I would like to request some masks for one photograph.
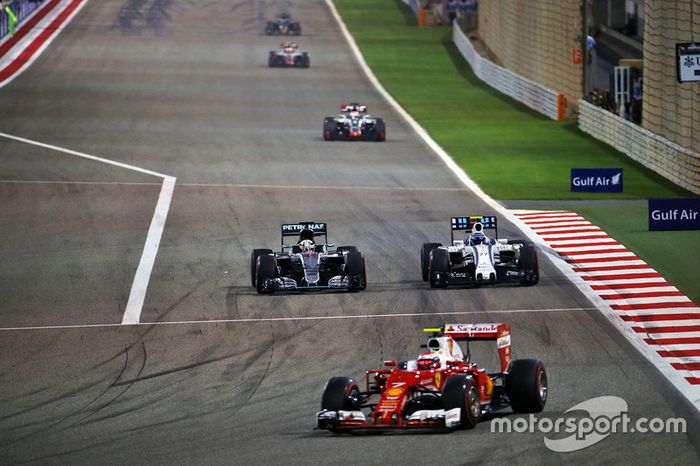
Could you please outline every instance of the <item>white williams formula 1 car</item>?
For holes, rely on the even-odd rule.
[[[254,249],[251,255],[251,280],[258,293],[263,294],[273,293],[277,291],[294,290],[302,291],[328,289],[345,289],[351,291],[360,291],[366,288],[366,277],[364,256],[353,246],[342,246],[335,248],[335,244],[327,242],[327,227],[326,223],[310,222],[301,222],[296,224],[285,224],[281,225],[282,243],[282,251],[274,253],[271,249]],[[285,245],[284,238],[290,236],[298,237],[296,242]],[[323,237],[323,242],[317,242],[317,237]]]
[[[506,239],[497,239],[497,225],[495,216],[480,216],[452,217],[451,222],[451,246],[444,246],[439,243],[424,243],[421,252],[421,260],[422,278],[434,288],[441,288],[454,284],[478,285],[478,284],[514,281],[526,286],[537,284],[539,280],[538,259],[536,250],[533,245],[522,242],[510,242]],[[454,231],[465,231],[469,234],[463,239],[455,240]],[[495,230],[495,238],[490,238],[485,235],[484,230]]]

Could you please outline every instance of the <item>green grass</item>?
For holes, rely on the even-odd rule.
[[[386,89],[490,196],[503,200],[644,199],[654,197],[685,197],[693,194],[675,185],[608,146],[582,133],[575,122],[554,122],[491,88],[478,79],[452,43],[450,28],[416,28],[413,12],[399,0],[335,0],[335,4],[371,68]],[[574,210],[605,230],[649,263],[696,302],[700,302],[700,268],[695,264],[700,255],[700,232],[647,232],[647,210],[644,205],[559,203],[549,208]],[[625,193],[570,193],[570,168],[619,167],[624,169]]]
[[[336,0],[335,4],[358,44],[367,62],[387,90],[467,172],[490,196],[499,199],[628,199],[687,196],[688,192],[666,180],[620,153],[582,133],[575,122],[555,122],[491,88],[478,79],[452,43],[450,28],[417,28],[410,9],[399,0]],[[625,193],[570,193],[570,170],[574,167],[620,167],[624,169]]]

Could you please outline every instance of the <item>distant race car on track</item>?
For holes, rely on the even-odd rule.
[[[451,245],[445,247],[440,243],[426,243],[422,245],[421,256],[422,278],[434,288],[440,288],[455,284],[469,284],[474,285],[499,282],[514,281],[524,285],[536,285],[539,279],[538,257],[534,246],[521,241],[510,242],[506,239],[498,239],[496,217],[479,215],[477,216],[453,217],[451,221]],[[469,234],[463,239],[455,239],[454,235],[456,231],[465,231]],[[484,230],[495,230],[495,238],[490,238],[485,235]]]
[[[290,42],[286,42],[281,44],[280,45],[280,49],[271,51],[269,53],[268,63],[269,67],[286,67],[309,68],[310,64],[310,58],[307,51],[301,51],[296,43]]]
[[[301,35],[301,27],[299,22],[293,21],[287,13],[282,13],[276,21],[268,21],[266,24],[265,35]]]
[[[426,428],[472,429],[482,417],[508,407],[517,413],[532,413],[541,412],[547,400],[547,376],[543,362],[536,359],[511,360],[510,326],[500,323],[480,324],[447,324],[443,327],[424,330],[432,333],[422,354],[416,359],[399,363],[395,360],[383,361],[390,369],[370,370],[366,372],[363,390],[351,377],[333,377],[327,383],[322,394],[321,409],[316,415],[317,427],[335,432],[344,432],[361,429]],[[471,361],[469,342],[476,340],[494,341],[497,347],[501,370],[490,374]],[[466,341],[466,356],[458,342]]]
[[[273,253],[272,249],[255,249],[251,254],[251,278],[252,284],[260,294],[274,293],[275,291],[294,290],[302,291],[328,289],[345,289],[351,291],[361,291],[367,287],[364,256],[359,252],[356,246],[342,246],[335,248],[335,244],[327,242],[327,227],[326,223],[308,222],[301,222],[296,224],[285,224],[281,225],[282,243],[282,251]],[[285,245],[285,237],[296,236],[298,241]],[[323,242],[317,242],[318,237],[323,237]]]
[[[323,136],[325,141],[334,140],[360,140],[381,142],[385,140],[386,134],[386,127],[383,119],[374,117],[368,114],[366,106],[355,103],[352,103],[341,106],[341,114],[336,117],[325,117],[323,127]]]

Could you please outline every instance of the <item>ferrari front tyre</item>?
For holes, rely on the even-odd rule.
[[[542,361],[535,359],[524,359],[520,360],[512,360],[506,376],[506,390],[511,403],[511,407],[515,413],[536,413],[542,411],[546,403],[548,391],[547,378],[546,370]]]
[[[270,294],[275,292],[274,287],[270,285],[269,281],[275,279],[277,274],[276,258],[272,255],[262,255],[258,257],[256,267],[256,289],[259,294]]]
[[[447,286],[447,277],[450,271],[448,250],[439,248],[431,251],[429,255],[429,283],[432,288],[443,288]]]
[[[421,250],[421,266],[422,280],[427,282],[429,278],[429,262],[430,252],[439,247],[443,245],[440,243],[424,243]]]
[[[263,255],[272,254],[272,249],[254,249],[251,254],[250,264],[251,274],[251,278],[252,286],[255,287],[256,285],[256,272],[257,260],[259,256]]]
[[[347,377],[332,377],[327,383],[324,389],[322,397],[321,406],[321,410],[338,411],[342,410],[347,411],[354,411],[360,409],[360,399],[359,401],[360,392],[358,384],[351,378]]]
[[[532,286],[537,284],[539,280],[539,273],[538,260],[536,248],[532,245],[526,245],[521,248],[518,263],[518,270],[522,273],[521,285],[528,286]]]
[[[351,291],[360,291],[366,289],[366,279],[365,260],[361,253],[356,251],[349,251],[345,257],[345,267],[344,272],[348,279],[348,289]]]
[[[445,411],[455,409],[459,409],[460,417],[459,427],[467,429],[471,429],[475,427],[479,419],[481,409],[479,391],[476,383],[473,377],[463,374],[457,374],[447,378],[442,390],[442,406]]]

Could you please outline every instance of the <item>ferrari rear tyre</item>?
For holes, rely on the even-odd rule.
[[[429,278],[429,264],[430,252],[439,247],[443,245],[440,243],[424,243],[421,250],[421,266],[422,280],[427,282]]]
[[[366,289],[366,274],[364,258],[360,252],[354,251],[349,251],[345,257],[345,275],[347,275],[349,283],[349,291],[360,291]]]
[[[255,287],[256,285],[256,270],[257,260],[259,256],[263,255],[272,254],[272,250],[268,249],[254,249],[251,254],[250,264],[251,272],[251,278],[252,286]]]
[[[459,428],[470,429],[475,427],[478,422],[481,411],[479,392],[477,385],[473,377],[462,374],[457,374],[447,378],[443,387],[442,394],[442,406],[445,411],[458,408],[460,411],[460,419]]]
[[[539,280],[539,273],[538,260],[536,248],[532,245],[525,245],[520,250],[520,257],[518,263],[518,269],[523,275],[520,284],[526,286],[532,286],[537,284]]]
[[[447,276],[449,272],[449,257],[447,249],[437,249],[431,250],[429,257],[429,283],[432,288],[443,288],[447,286]]]
[[[513,360],[510,365],[506,378],[506,390],[511,403],[511,407],[515,413],[536,413],[542,411],[546,403],[548,391],[547,378],[546,370],[542,361],[535,359],[524,359],[520,360]]]
[[[256,271],[256,289],[259,294],[269,294],[274,293],[275,289],[269,284],[269,280],[276,279],[277,273],[276,258],[272,255],[262,255],[258,257]]]

